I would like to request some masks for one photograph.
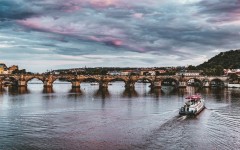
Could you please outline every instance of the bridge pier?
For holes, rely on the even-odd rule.
[[[151,88],[161,88],[161,81],[155,81],[151,84]]]
[[[183,81],[179,81],[179,83],[178,87],[181,88],[186,88],[187,86],[187,82]]]
[[[73,81],[71,82],[72,84],[72,88],[80,88],[80,81]]]
[[[80,88],[72,88],[70,92],[75,93],[81,94],[82,92]]]
[[[52,87],[53,85],[53,83],[47,80],[45,80],[44,83],[44,87]]]
[[[99,84],[99,89],[107,89],[108,87],[108,82],[104,81],[101,81]]]
[[[27,87],[27,81],[25,80],[18,80],[18,87]]]
[[[210,87],[210,82],[209,81],[205,81],[204,83],[203,81],[203,87],[208,88],[206,87]]]
[[[18,92],[19,94],[23,94],[28,93],[28,91],[27,86],[22,86],[18,87]]]
[[[130,81],[130,82],[125,83],[125,88],[128,89],[133,89],[135,86],[135,82]]]
[[[45,87],[44,85],[43,93],[54,93],[53,87]]]
[[[0,88],[2,88],[3,84],[3,80],[0,79]]]
[[[228,87],[228,82],[226,82],[228,81],[224,82],[224,87]]]

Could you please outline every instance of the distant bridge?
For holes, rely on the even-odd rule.
[[[149,82],[151,87],[154,88],[158,87],[159,88],[164,84],[167,82],[172,82],[172,86],[173,85],[179,88],[183,88],[187,86],[188,83],[191,79],[196,81],[201,84],[199,85],[202,87],[210,87],[212,82],[215,81],[226,87],[228,83],[229,78],[228,77],[218,76],[195,76],[189,77],[175,76],[149,76],[133,75],[129,76],[117,75],[73,75],[69,74],[65,75],[58,75],[52,74],[48,75],[42,74],[23,74],[19,75],[0,75],[0,86],[2,86],[4,81],[7,79],[12,81],[16,83],[16,86],[21,87],[27,87],[29,81],[33,79],[37,79],[43,82],[44,87],[52,87],[54,82],[59,79],[64,79],[69,82],[71,82],[73,88],[80,88],[81,83],[85,82],[92,81],[99,83],[99,88],[107,88],[109,83],[109,82],[120,81],[124,82],[125,84],[125,88],[133,88],[136,82],[141,81],[145,81]]]

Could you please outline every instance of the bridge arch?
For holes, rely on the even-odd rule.
[[[44,80],[43,78],[43,83],[48,82],[51,84],[54,84],[55,81],[55,84],[57,80],[58,82],[59,78],[50,79],[46,78]]]
[[[142,83],[150,83],[149,87],[154,87],[154,80],[150,78],[146,77],[141,77],[139,78],[138,78],[136,82],[142,81]],[[145,82],[146,81],[148,82]]]
[[[83,78],[82,82],[95,82],[100,83],[100,80],[92,77],[88,77],[84,79]]]
[[[19,79],[20,78],[13,76],[9,76],[11,77],[4,77],[4,79],[7,79],[8,78],[12,81],[18,81]]]
[[[175,78],[169,77],[162,79],[162,86],[166,85],[169,86],[178,86],[179,82],[179,80]]]
[[[2,85],[6,85],[10,83],[10,84],[17,85],[18,83],[18,78],[10,76],[1,76],[0,79],[0,87]]]
[[[224,87],[224,81],[218,78],[214,78],[208,81],[210,82],[210,87]]]
[[[110,80],[109,81],[109,82],[122,81],[125,83],[127,83],[127,80],[123,78],[119,77],[116,77]]]
[[[32,79],[36,79],[42,82],[43,84],[44,82],[44,80],[42,78],[38,77],[32,77],[26,80],[27,85],[29,83],[27,82],[34,80]]]
[[[192,78],[188,78],[187,81],[186,81],[188,86],[197,86],[202,87],[203,85],[203,83],[204,81],[200,79],[193,77]]]
[[[150,83],[154,82],[153,81],[152,79],[145,77],[141,77],[136,80],[139,81],[143,80],[144,81],[145,80],[149,82]]]

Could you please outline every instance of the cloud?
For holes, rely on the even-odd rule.
[[[32,10],[30,6],[26,5],[28,3],[24,3],[24,1],[18,0],[10,0],[12,1],[6,0],[1,0],[0,3],[0,20],[3,21],[11,20],[22,19],[23,19],[38,15],[37,14],[37,13]]]
[[[206,19],[210,22],[222,23],[226,23],[234,21],[239,21],[240,17],[239,12],[240,14],[240,1],[238,0],[230,0],[232,1],[224,0],[214,0],[210,1],[204,0],[197,4],[199,7],[200,13],[208,15],[209,19]]]
[[[240,0],[234,0],[230,2],[226,0],[214,0],[210,1],[204,0],[183,0],[179,1],[171,0],[140,0],[136,1],[132,0],[69,0],[67,3],[63,0],[43,0],[39,1],[19,0],[1,0],[0,5],[0,51],[4,54],[5,58],[14,61],[13,56],[18,57],[18,61],[22,62],[26,60],[39,62],[46,61],[50,62],[56,61],[54,68],[58,62],[62,59],[61,66],[70,66],[85,63],[90,66],[94,66],[98,65],[107,66],[111,60],[113,66],[135,66],[140,65],[144,66],[157,65],[161,66],[179,64],[184,65],[201,63],[200,61],[210,57],[214,55],[216,51],[225,51],[231,49],[236,49],[240,47],[239,40],[240,28],[239,24]],[[97,63],[93,58],[87,56],[97,56]],[[73,57],[77,58],[72,61],[68,60]],[[112,56],[113,60],[107,56]]]

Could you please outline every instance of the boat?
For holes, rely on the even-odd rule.
[[[228,87],[229,88],[240,88],[240,84],[232,83],[231,85],[229,82]]]
[[[198,95],[193,95],[186,97],[186,100],[188,101],[186,101],[184,106],[180,108],[179,113],[181,115],[196,115],[200,113],[205,107],[205,103],[203,98],[202,98],[200,94],[196,94]]]
[[[99,85],[99,83],[95,82],[91,83],[89,84],[91,85]]]

